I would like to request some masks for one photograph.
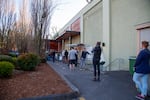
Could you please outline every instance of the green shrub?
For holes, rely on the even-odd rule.
[[[29,71],[35,70],[36,66],[38,65],[40,61],[38,56],[32,53],[26,53],[28,54],[24,54],[19,56],[17,61],[18,63],[18,65],[22,70]]]
[[[46,63],[46,58],[44,57],[40,57],[40,63]]]
[[[18,67],[17,57],[12,57],[13,63],[15,66],[15,68]]]
[[[0,61],[0,77],[8,77],[12,75],[14,69],[14,65],[11,63],[6,61],[2,61],[1,63]]]
[[[11,56],[5,55],[0,55],[0,61],[6,61],[11,63],[15,65],[15,63]]]
[[[12,62],[12,57],[7,55],[0,55],[0,61],[5,61]]]

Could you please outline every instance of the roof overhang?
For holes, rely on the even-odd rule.
[[[73,37],[81,34],[79,33],[81,32],[73,31],[65,31],[63,34],[56,38],[56,41],[60,41],[66,39],[70,38],[68,37]]]

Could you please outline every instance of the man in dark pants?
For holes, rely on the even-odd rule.
[[[54,63],[55,61],[55,52],[56,54],[55,49],[52,53],[52,58]]]
[[[94,73],[94,77],[93,81],[97,81],[96,80],[100,81],[100,61],[101,57],[100,59],[101,55],[101,51],[102,51],[100,46],[101,44],[101,42],[97,42],[97,43],[92,52],[93,52],[93,61]],[[98,72],[98,73],[97,74],[97,72]]]

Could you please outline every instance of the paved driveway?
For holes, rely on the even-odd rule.
[[[132,80],[132,76],[130,75],[128,71],[119,71],[107,72],[103,74],[101,74],[101,80],[100,82],[96,81],[92,81],[93,73],[91,70],[81,70],[78,68],[77,67],[74,71],[70,71],[67,65],[60,62],[52,63],[54,62],[49,62],[47,63],[51,65],[52,69],[53,68],[61,75],[67,79],[72,84],[77,88],[79,89],[82,98],[78,99],[80,100],[117,100],[136,100],[135,97],[135,96],[137,93],[136,89]]]

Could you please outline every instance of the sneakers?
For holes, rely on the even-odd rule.
[[[96,78],[94,76],[93,81],[96,81]]]
[[[100,81],[100,77],[99,78],[98,76],[97,81]]]
[[[145,100],[145,96],[143,96],[139,94],[140,95],[134,96],[138,99],[141,100]]]
[[[96,78],[94,76],[93,81],[100,81],[100,77]]]

